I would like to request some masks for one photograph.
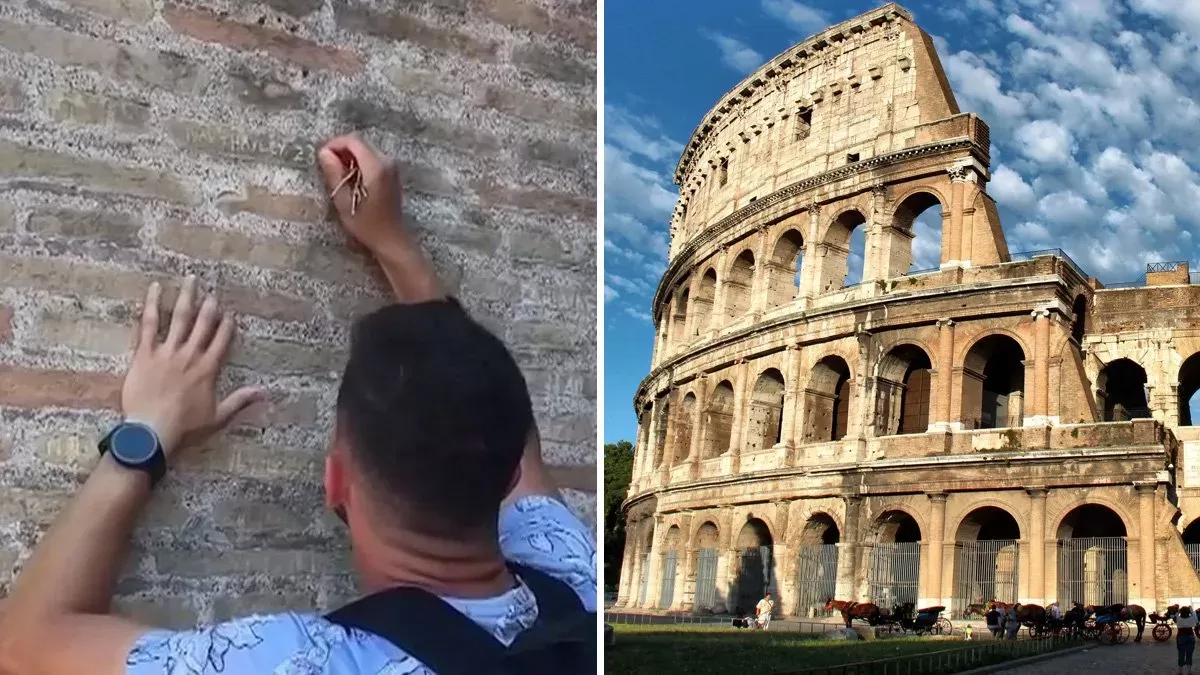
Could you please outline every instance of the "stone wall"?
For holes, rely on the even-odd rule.
[[[194,272],[239,312],[241,335],[223,384],[258,383],[272,391],[271,411],[186,458],[155,499],[120,587],[121,604],[144,619],[176,626],[280,607],[328,607],[352,592],[345,538],[322,507],[320,469],[351,318],[385,301],[385,285],[327,218],[312,154],[322,138],[356,129],[403,165],[408,217],[430,249],[439,270],[473,313],[509,342],[525,371],[551,462],[561,479],[588,492],[568,492],[573,508],[594,523],[596,359],[595,316],[595,2],[590,0],[445,0],[423,3],[294,0],[171,2],[160,0],[10,0],[0,5],[0,591],[95,459],[95,440],[117,418],[115,408],[136,308],[148,282]]]

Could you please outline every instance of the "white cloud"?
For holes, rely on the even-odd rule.
[[[1032,187],[1016,172],[1006,166],[1000,165],[992,173],[991,180],[988,186],[988,193],[1002,206],[1006,206],[1022,210],[1029,210],[1036,202],[1036,194]]]
[[[1063,191],[1047,195],[1038,201],[1038,208],[1042,215],[1054,222],[1071,225],[1081,225],[1093,220],[1094,215],[1087,201],[1077,194],[1070,191]]]
[[[784,23],[801,34],[805,38],[826,28],[832,23],[827,13],[803,3],[793,0],[763,0],[762,5],[764,11],[770,16]]]
[[[654,323],[651,315],[648,311],[636,309],[632,307],[627,306],[623,308],[626,315],[645,322],[648,323]]]
[[[717,32],[703,31],[702,35],[716,44],[721,53],[723,63],[742,74],[747,74],[753,71],[766,61],[761,54],[735,38]]]
[[[673,161],[681,154],[684,146],[668,137],[663,133],[657,120],[636,116],[617,106],[605,105],[605,126],[604,133],[606,142],[610,142],[626,151],[656,162]]]
[[[1074,143],[1071,133],[1057,122],[1050,120],[1035,120],[1019,128],[1016,133],[1016,140],[1019,145],[1017,150],[1026,157],[1042,164],[1055,165],[1063,165],[1071,161],[1071,156],[1074,149]]]
[[[604,285],[604,301],[606,304],[611,301],[616,299],[620,296],[618,292],[607,285]]]

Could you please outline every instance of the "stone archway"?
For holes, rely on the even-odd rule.
[[[1145,370],[1131,359],[1121,358],[1106,364],[1097,377],[1097,397],[1103,411],[1103,421],[1127,421],[1133,419],[1147,419],[1152,417],[1148,402],[1146,389],[1147,377]]]
[[[691,341],[693,336],[687,329],[688,314],[690,298],[690,292],[686,280],[681,283],[681,289],[675,297],[673,304],[674,309],[672,313],[670,331],[675,350],[680,350]]]
[[[1025,374],[1025,354],[1019,343],[1010,336],[1002,334],[992,334],[979,339],[969,350],[964,361],[962,380],[962,421],[967,428],[989,429],[1019,427],[1023,425]]]
[[[948,212],[937,195],[925,189],[919,189],[904,197],[893,212],[892,227],[884,230],[881,245],[882,260],[888,278],[898,277],[916,271],[938,268],[942,259],[943,214]]]
[[[782,418],[784,407],[785,386],[782,374],[778,369],[772,368],[763,372],[758,378],[752,392],[748,415],[748,429],[745,448],[747,452],[774,447],[782,441]]]
[[[695,610],[701,612],[716,611],[718,607],[717,580],[720,554],[719,547],[719,531],[717,525],[711,521],[707,521],[698,528],[695,538],[695,546],[697,550],[697,562],[695,600]]]
[[[876,386],[876,434],[883,435],[924,433],[928,430],[931,404],[932,365],[928,355],[921,348],[911,344],[904,344],[891,349],[881,361]]]
[[[819,244],[820,265],[816,293],[826,293],[859,283],[862,279],[862,266],[864,258],[865,241],[862,240],[866,218],[858,209],[851,209],[840,214],[831,222],[825,234],[824,240]],[[854,269],[858,270],[858,277],[851,278],[851,273]]]
[[[728,271],[724,284],[724,299],[725,313],[728,320],[737,320],[749,312],[752,305],[752,297],[755,261],[753,252],[749,249],[745,249],[735,258]]]
[[[882,513],[874,524],[874,534],[868,570],[868,600],[885,609],[917,602],[919,590],[921,547],[922,536],[919,524],[913,516],[901,510],[889,510]]]
[[[1060,521],[1056,531],[1058,555],[1058,599],[1061,606],[1068,607],[1074,602],[1097,606],[1128,602],[1129,571],[1127,548],[1127,528],[1122,518],[1111,508],[1097,503],[1085,503],[1069,511]]]
[[[1191,426],[1197,424],[1197,418],[1200,414],[1200,351],[1186,359],[1180,368],[1178,389],[1179,399],[1179,426]]]
[[[789,229],[777,239],[768,263],[767,274],[767,287],[768,307],[778,307],[788,304],[800,294],[800,281],[803,262],[804,240],[800,232],[795,229]]]
[[[808,386],[804,391],[806,420],[803,439],[807,443],[817,443],[841,440],[846,436],[849,424],[849,406],[852,392],[850,368],[841,356],[831,355],[823,358],[813,367]]]
[[[697,398],[694,393],[689,392],[684,397],[680,406],[674,423],[673,450],[672,466],[682,465],[689,457],[693,432],[692,428]]]
[[[661,580],[657,602],[658,609],[667,610],[673,606],[677,587],[677,579],[682,566],[682,534],[678,525],[672,525],[664,536],[662,555]]]
[[[982,506],[969,512],[958,525],[955,536],[954,591],[952,597],[953,616],[962,617],[970,612],[981,614],[989,602],[996,601],[1011,603],[1018,601],[1019,585],[1019,555],[1021,534],[1018,522],[1008,510],[995,506]]]
[[[838,570],[838,547],[841,535],[837,523],[830,514],[818,512],[809,517],[800,533],[797,550],[798,564],[798,595],[797,612],[802,619],[828,615],[824,608],[826,602],[835,596]]]
[[[732,434],[734,403],[734,389],[728,380],[723,380],[715,386],[709,398],[708,406],[704,413],[704,450],[702,459],[712,459],[720,456],[730,449]]]
[[[776,582],[774,573],[775,563],[773,556],[773,538],[765,522],[756,518],[750,518],[742,527],[737,537],[735,546],[737,558],[734,563],[734,579],[733,612],[740,616],[752,614],[756,605],[767,591],[775,591]]]
[[[717,284],[717,273],[711,266],[702,275],[696,289],[696,293],[692,298],[692,307],[690,311],[692,324],[692,335],[697,336],[707,331],[712,327],[713,315]]]
[[[655,421],[654,425],[655,431],[652,441],[654,449],[652,470],[660,468],[666,460],[666,449],[668,434],[668,427],[671,420],[670,415],[670,403],[664,395],[656,406]]]

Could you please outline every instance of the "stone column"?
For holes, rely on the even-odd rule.
[[[654,473],[657,467],[655,460],[659,450],[658,429],[661,403],[666,398],[655,400],[650,411],[650,421],[647,436],[646,451],[644,459],[644,463],[641,474],[644,479],[644,485],[648,486],[654,484]],[[665,455],[665,447],[663,450]]]
[[[813,298],[820,294],[819,281],[819,273],[821,266],[818,260],[818,245],[820,229],[820,206],[814,202],[808,206],[809,220],[805,241],[803,267],[801,271],[801,282],[799,294],[803,301],[806,309],[810,306]]]
[[[743,359],[739,359],[735,362],[734,403],[734,409],[732,420],[730,459],[729,471],[732,476],[740,471],[740,462],[743,443],[743,428],[745,424],[745,410],[749,396],[748,391],[753,385],[747,381],[747,362]]]
[[[927,551],[928,568],[929,572],[925,589],[929,596],[921,601],[922,606],[944,605],[941,598],[944,549],[945,511],[948,494],[944,493],[928,493],[928,497],[931,504],[930,534]]]
[[[758,240],[755,248],[755,267],[751,286],[750,311],[755,317],[754,321],[757,322],[757,316],[767,309],[768,283],[768,276],[770,271],[767,230],[765,225],[760,225],[755,236]]]
[[[937,322],[939,334],[936,395],[934,420],[930,425],[930,430],[944,430],[961,429],[962,423],[952,420],[954,337],[954,330],[955,322],[949,318],[939,318]]]
[[[618,597],[616,603],[616,607],[625,607],[629,602],[635,563],[636,535],[636,520],[628,519],[626,525],[626,537],[622,561],[621,573],[618,588]]]
[[[1047,489],[1040,487],[1031,487],[1026,489],[1030,497],[1030,526],[1028,535],[1030,555],[1030,578],[1027,585],[1029,598],[1028,602],[1045,605],[1048,599],[1045,578],[1046,548],[1046,532],[1045,528]]]
[[[654,529],[649,559],[649,568],[646,572],[648,580],[645,602],[641,606],[645,609],[656,609],[661,594],[663,546],[665,534],[662,524],[664,519],[663,515],[654,515]]]
[[[950,240],[950,253],[952,257],[948,260],[943,260],[942,267],[960,265],[964,262],[962,252],[964,236],[963,227],[964,194],[967,175],[970,170],[964,166],[956,166],[948,170],[951,182],[950,226],[948,234],[944,232],[942,236],[948,236]]]
[[[726,322],[725,311],[727,273],[727,257],[728,245],[721,245],[716,262],[718,280],[714,295],[714,299],[709,322],[710,330],[717,331],[723,328]]]
[[[686,549],[686,556],[684,561],[683,588],[676,594],[678,609],[684,611],[691,611],[695,609],[695,602],[698,556],[699,549],[689,545]]]
[[[776,615],[784,615],[785,597],[790,604],[796,596],[796,572],[794,568],[796,552],[790,543],[789,522],[790,500],[777,500],[772,502],[774,506],[774,517],[777,531],[774,535],[772,548],[773,570],[772,584],[776,597]]]
[[[845,520],[841,538],[837,546],[838,560],[836,590],[837,599],[855,601],[861,600],[858,587],[859,571],[860,530],[859,523],[862,499],[859,495],[850,495],[842,497],[845,503]]]
[[[703,425],[704,411],[708,404],[708,376],[700,375],[697,379],[694,389],[696,393],[696,401],[691,422],[692,430],[688,461],[691,467],[691,478],[698,478],[700,471],[700,465],[704,444],[705,429]]]
[[[787,345],[784,358],[785,362],[785,396],[781,422],[782,428],[782,441],[787,450],[784,466],[793,466],[795,459],[791,449],[799,445],[796,438],[797,417],[799,412],[798,403],[801,391],[798,385],[799,373],[800,347],[798,343]]]
[[[1139,500],[1139,531],[1138,535],[1140,560],[1141,600],[1130,600],[1147,608],[1157,606],[1156,572],[1155,565],[1155,501],[1157,484],[1149,483],[1135,484]]]
[[[1038,426],[1048,424],[1049,338],[1050,310],[1042,308],[1032,312],[1034,325],[1033,386],[1031,395],[1027,398],[1030,410],[1025,411],[1024,426]]]

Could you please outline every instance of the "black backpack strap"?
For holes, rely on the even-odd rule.
[[[326,615],[327,620],[342,627],[358,629],[384,638],[440,675],[470,675],[481,673],[502,672],[505,647],[476,623],[436,596],[423,590],[410,587],[397,587],[369,595]]]
[[[384,638],[440,675],[469,675],[506,672],[505,663],[508,657],[537,652],[555,645],[572,644],[595,649],[595,613],[586,612],[577,594],[566,584],[541,571],[511,562],[508,567],[534,593],[538,608],[538,619],[534,625],[520,634],[511,646],[507,648],[471,619],[435,595],[414,587],[396,587],[367,596],[326,615],[326,620],[346,628],[355,628]]]

